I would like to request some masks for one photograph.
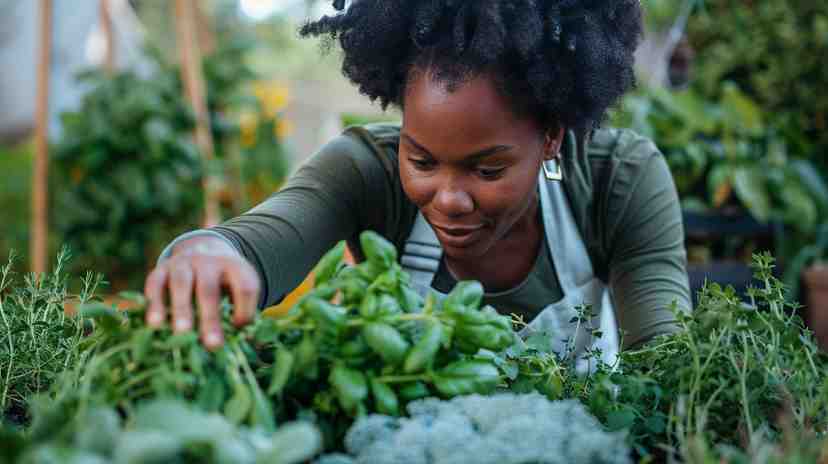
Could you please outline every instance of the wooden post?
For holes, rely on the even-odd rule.
[[[220,204],[225,204],[229,201],[233,215],[241,214],[247,205],[245,200],[244,185],[242,177],[242,158],[240,147],[236,145],[225,144],[222,148],[224,153],[226,182],[214,192]],[[209,13],[205,11],[205,5],[203,1],[195,1],[194,10],[196,22],[196,28],[199,46],[202,57],[208,56],[216,51],[216,39],[212,22]],[[224,112],[226,108],[215,108],[214,110],[220,113]]]
[[[115,49],[116,45],[112,25],[111,5],[109,0],[100,0],[99,9],[99,15],[106,48],[104,64],[105,70],[110,74],[114,72],[115,68]]]
[[[48,109],[50,65],[52,42],[52,23],[53,7],[52,0],[39,0],[39,47],[37,77],[37,89],[35,135],[35,154],[32,184],[30,259],[31,272],[40,273],[46,272],[47,263],[48,241],[48,136],[49,113]]]
[[[214,149],[206,97],[206,88],[201,63],[201,55],[197,37],[194,0],[175,0],[175,14],[177,42],[181,64],[182,76],[187,95],[196,117],[195,139],[203,158],[205,169],[203,181],[205,209],[204,226],[208,227],[220,223],[220,213],[216,195],[216,189],[210,171],[210,165],[214,155]]]
[[[211,54],[215,49],[215,35],[213,31],[213,25],[208,14],[204,10],[204,3],[201,1],[197,1],[193,5],[196,24],[196,28],[200,51],[203,56]]]

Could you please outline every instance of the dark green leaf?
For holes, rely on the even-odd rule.
[[[606,424],[609,430],[614,431],[630,428],[635,420],[635,415],[632,411],[625,409],[610,412],[607,416]]]

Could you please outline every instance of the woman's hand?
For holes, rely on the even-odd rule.
[[[146,318],[148,326],[159,327],[168,317],[164,302],[165,291],[169,290],[170,312],[169,317],[174,333],[181,333],[192,329],[194,320],[193,301],[193,289],[196,297],[200,336],[203,344],[209,349],[215,349],[223,345],[223,334],[221,326],[220,301],[222,288],[228,288],[234,304],[233,321],[237,326],[245,325],[252,320],[256,310],[260,288],[260,280],[256,271],[238,252],[225,242],[214,237],[195,237],[177,244],[173,250],[172,256],[161,263],[148,275],[145,285],[145,294],[149,302]]]

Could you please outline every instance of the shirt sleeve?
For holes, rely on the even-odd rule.
[[[390,183],[389,175],[377,153],[356,137],[342,135],[333,140],[304,163],[290,178],[282,189],[246,213],[210,229],[226,238],[253,266],[261,277],[262,291],[259,307],[264,308],[277,303],[290,291],[300,284],[324,253],[341,240],[351,240],[361,230],[378,227],[388,206]]]
[[[211,237],[219,239],[234,248],[235,248],[235,244],[230,241],[221,234],[214,231],[203,229],[197,229],[183,234],[177,237],[164,248],[157,259],[156,265],[157,265],[169,258],[172,254],[174,247],[178,244],[191,238],[204,237]]]
[[[677,192],[666,161],[649,140],[643,139],[625,149],[639,152],[628,156],[619,156],[620,164],[618,170],[636,174],[627,176],[616,174],[612,189],[617,195],[608,214],[617,220],[609,221],[609,281],[618,322],[624,334],[624,349],[638,345],[658,335],[677,331],[678,326],[671,308],[674,303],[680,310],[690,311],[691,306],[682,216]]]

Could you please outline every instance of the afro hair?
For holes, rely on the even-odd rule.
[[[554,128],[561,126],[584,132],[598,127],[607,111],[635,82],[633,67],[634,55],[642,34],[640,0],[353,0],[347,6],[345,0],[337,0],[333,2],[338,14],[307,23],[300,30],[300,36],[321,36],[329,47],[338,40],[344,52],[342,71],[371,101],[379,100],[383,108],[392,105],[403,108],[406,83],[417,73],[425,71],[444,82],[451,89],[471,78],[484,74],[492,77],[497,88],[510,102],[516,115],[536,119],[543,127]]]

